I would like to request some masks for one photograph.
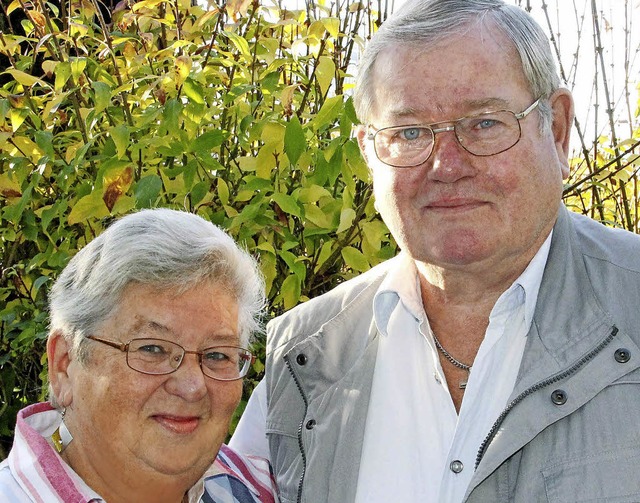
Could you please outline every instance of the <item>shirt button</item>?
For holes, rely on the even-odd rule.
[[[464,468],[464,467],[463,463],[459,460],[455,460],[450,463],[450,467],[451,471],[457,474],[462,472]]]

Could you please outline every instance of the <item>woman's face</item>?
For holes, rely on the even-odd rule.
[[[231,417],[241,397],[242,381],[218,381],[203,375],[196,355],[187,354],[177,371],[166,375],[146,375],[128,368],[125,352],[94,341],[86,341],[88,357],[84,363],[70,356],[61,386],[54,385],[54,391],[61,405],[66,406],[65,422],[74,439],[64,453],[70,464],[89,485],[101,495],[101,481],[135,481],[147,475],[153,480],[158,477],[167,477],[193,484],[212,462],[227,434]],[[176,342],[187,350],[196,351],[215,346],[241,346],[238,331],[238,307],[225,288],[215,284],[205,284],[182,293],[159,291],[153,287],[133,284],[126,289],[116,312],[92,335],[123,343],[135,338],[155,338]]]

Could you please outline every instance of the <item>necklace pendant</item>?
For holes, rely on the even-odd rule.
[[[462,389],[466,389],[467,384],[467,380],[461,380],[459,383],[459,388]]]

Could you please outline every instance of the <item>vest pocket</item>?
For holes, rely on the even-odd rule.
[[[599,453],[549,466],[542,471],[547,495],[549,503],[605,502],[610,503],[635,503],[640,502],[640,446],[633,446]]]

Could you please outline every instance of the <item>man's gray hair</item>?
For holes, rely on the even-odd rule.
[[[118,220],[74,256],[65,268],[53,286],[50,295],[50,334],[59,331],[71,342],[75,352],[79,351],[82,341],[114,312],[126,287],[131,284],[149,285],[164,290],[184,292],[203,283],[219,283],[238,304],[239,311],[238,328],[242,345],[246,347],[252,333],[261,328],[261,319],[265,305],[264,282],[256,260],[239,247],[227,233],[199,216],[186,212],[167,209],[137,211]]]
[[[547,35],[533,18],[521,8],[507,4],[501,0],[407,0],[404,4],[384,22],[368,43],[360,61],[354,94],[354,104],[359,119],[365,123],[369,121],[374,108],[373,69],[381,51],[395,45],[423,47],[434,44],[452,35],[460,34],[479,26],[497,27],[513,43],[521,59],[523,71],[533,98],[547,98],[561,86]],[[547,127],[551,121],[552,112],[547,101],[543,99],[539,106],[543,127]]]

